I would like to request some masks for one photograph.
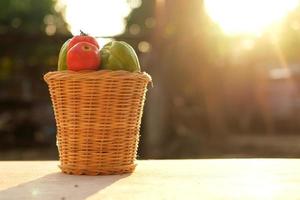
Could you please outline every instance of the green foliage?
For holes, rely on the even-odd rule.
[[[56,11],[54,8],[56,1],[50,0],[0,0],[0,34],[13,34],[11,33],[20,34],[30,34],[45,33],[46,26],[50,25],[54,25],[57,33],[68,33],[67,28],[66,30],[67,25],[64,21],[62,17],[62,13]]]
[[[32,68],[39,74],[46,70],[54,68],[57,63],[57,57],[60,47],[66,38],[70,35],[63,17],[63,10],[57,11],[55,8],[56,1],[52,0],[0,0],[0,60],[9,60],[9,65],[3,65],[0,69],[0,79],[5,80],[10,80],[14,76],[21,73],[29,68]]]
[[[149,27],[149,19],[153,18],[155,9],[155,0],[142,0],[141,3],[140,7],[137,8],[133,10],[126,20],[127,21],[126,30],[127,33],[130,34],[130,27],[132,27],[132,25],[138,25],[141,31],[138,35],[142,35],[149,34],[149,32],[151,29],[151,23]],[[146,21],[148,18],[148,27]]]

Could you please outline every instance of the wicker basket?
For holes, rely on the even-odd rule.
[[[151,81],[151,77],[146,73],[132,73],[124,71],[116,71],[100,70],[102,71],[78,72],[64,71],[47,73],[44,78],[48,85],[54,110],[57,128],[57,143],[60,160],[60,167],[63,172],[70,174],[82,174],[91,175],[131,173],[135,168],[135,162],[137,149],[139,138],[139,132],[147,84]]]

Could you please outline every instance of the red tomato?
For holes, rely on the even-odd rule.
[[[75,45],[80,42],[86,42],[90,43],[94,45],[99,49],[99,45],[97,41],[94,37],[84,34],[80,34],[82,35],[75,36],[72,38],[71,39],[68,45],[67,50],[69,50]]]
[[[90,43],[86,42],[80,42],[76,44],[67,52],[67,65],[69,70],[77,71],[84,70],[96,70],[99,68],[100,64],[100,59],[99,52],[98,48],[94,45]]]

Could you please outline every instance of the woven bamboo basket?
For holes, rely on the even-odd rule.
[[[73,72],[69,71],[49,72],[43,76],[48,85],[53,106],[57,128],[57,143],[60,161],[60,168],[64,173],[75,174],[97,175],[131,173],[135,168],[135,163],[139,137],[139,132],[147,88],[147,84],[151,81],[151,77],[146,73],[134,73],[123,71],[117,71],[99,70],[101,71]]]

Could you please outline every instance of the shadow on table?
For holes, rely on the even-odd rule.
[[[103,176],[82,176],[68,175],[61,173],[53,173],[37,179],[0,191],[0,199],[3,200],[26,199],[41,199],[46,200],[46,199],[69,200],[82,200],[87,198],[99,192],[105,188],[111,185],[119,180],[129,176],[130,174],[119,175]]]

